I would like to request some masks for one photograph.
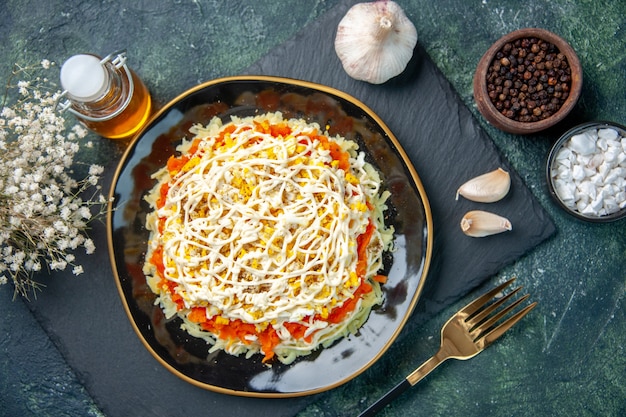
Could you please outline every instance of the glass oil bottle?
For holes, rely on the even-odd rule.
[[[96,55],[88,54],[83,54],[72,56],[62,65],[60,75],[63,91],[62,95],[66,100],[58,105],[60,111],[68,111],[75,115],[87,128],[104,137],[112,139],[124,139],[132,137],[145,125],[151,115],[152,105],[150,94],[147,88],[140,78],[126,65],[126,55],[123,50],[109,55],[102,59]]]

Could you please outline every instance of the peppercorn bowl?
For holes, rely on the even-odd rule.
[[[485,119],[494,126],[506,132],[517,134],[527,134],[539,132],[553,126],[562,120],[571,112],[579,98],[582,88],[582,70],[579,59],[573,49],[564,39],[549,31],[538,28],[523,28],[510,33],[497,40],[484,54],[478,64],[473,81],[473,90],[478,109]]]
[[[597,121],[581,124],[567,131],[555,142],[548,156],[546,174],[549,191],[554,199],[566,212],[579,219],[592,222],[612,222],[626,217],[626,127],[612,122]]]

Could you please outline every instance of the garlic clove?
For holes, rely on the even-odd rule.
[[[462,219],[460,225],[463,232],[467,235],[473,237],[484,237],[512,230],[512,225],[508,219],[490,212],[479,210],[467,212]]]
[[[457,190],[456,199],[461,195],[467,199],[476,202],[489,203],[499,201],[507,195],[510,189],[510,177],[509,173],[501,168],[476,177],[466,182]]]
[[[405,69],[413,54],[414,48],[417,42],[417,32],[413,23],[409,20],[400,6],[392,1],[377,1],[356,4],[350,8],[338,25],[335,41],[335,50],[346,72],[353,78],[375,84],[381,84],[399,74]]]

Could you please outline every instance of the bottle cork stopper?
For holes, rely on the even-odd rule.
[[[70,57],[62,66],[60,72],[60,79],[63,90],[66,90],[70,98],[77,101],[86,102],[94,101],[105,93],[108,86],[108,75],[99,58],[93,55],[83,54]]]

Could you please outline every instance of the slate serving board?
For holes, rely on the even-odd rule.
[[[371,85],[350,79],[345,73],[332,48],[336,26],[349,7],[344,1],[291,40],[277,48],[246,71],[250,74],[277,75],[325,84],[351,94],[375,111],[395,134],[412,161],[425,187],[433,213],[435,242],[433,257],[424,293],[408,326],[414,327],[457,299],[552,235],[556,229],[548,216],[506,161],[420,46],[416,48],[414,58],[404,73],[383,85]],[[77,261],[89,265],[95,276],[77,280],[51,280],[45,296],[29,305],[35,315],[102,410],[108,416],[170,416],[184,413],[189,416],[222,415],[290,416],[317,397],[278,400],[232,397],[203,390],[178,379],[159,364],[142,345],[129,324],[118,295],[106,250],[102,249],[95,254]],[[455,201],[456,188],[467,179],[498,167],[510,170],[512,177],[511,192],[503,201],[488,206],[463,200]],[[479,207],[507,216],[513,224],[513,232],[482,239],[468,238],[460,232],[459,221],[465,212]],[[104,243],[105,229],[97,225],[93,231],[94,239]],[[105,173],[111,179],[114,166]],[[388,354],[393,355],[393,345]]]

